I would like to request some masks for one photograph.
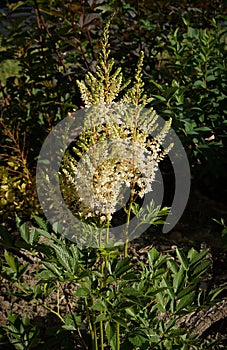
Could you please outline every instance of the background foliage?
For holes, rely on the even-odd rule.
[[[34,184],[35,164],[43,141],[53,126],[73,109],[77,109],[82,105],[76,81],[82,79],[87,71],[94,71],[100,49],[100,41],[103,25],[108,16],[114,13],[110,30],[110,45],[117,66],[122,65],[126,79],[131,76],[141,50],[145,52],[144,64],[145,87],[154,98],[152,103],[160,115],[166,118],[173,117],[173,126],[181,138],[189,156],[193,176],[199,184],[204,183],[204,190],[224,198],[222,189],[225,182],[226,152],[226,44],[226,15],[223,1],[210,1],[208,7],[205,1],[178,1],[174,3],[167,1],[155,1],[151,3],[144,1],[118,1],[92,0],[79,2],[54,0],[49,2],[42,0],[29,1],[11,2],[1,9],[1,49],[0,53],[1,71],[1,166],[0,170],[1,182],[1,204],[0,209],[5,221],[13,225],[15,209],[23,218],[29,218],[33,212],[39,213]]]

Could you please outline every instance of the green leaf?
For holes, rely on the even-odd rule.
[[[167,265],[170,270],[175,274],[177,274],[179,270],[179,268],[177,264],[173,259],[169,259],[167,262]]]
[[[8,4],[9,10],[13,12],[14,11],[19,7],[25,4],[25,2],[23,1],[17,1],[16,3]]]
[[[125,309],[126,313],[130,315],[132,317],[137,318],[137,314],[134,310],[133,307],[130,307]]]
[[[206,78],[207,83],[208,82],[216,80],[216,77],[213,75],[208,75]]]
[[[155,270],[156,269],[161,266],[163,266],[163,264],[167,261],[168,257],[167,255],[160,255],[158,259],[156,260],[155,264],[154,268],[155,266]],[[159,271],[163,271],[163,268],[160,268]]]
[[[114,12],[114,8],[113,8],[108,4],[104,4],[106,5],[102,5],[95,7],[95,9],[93,10],[97,11],[101,11],[103,13],[110,12]]]
[[[157,344],[159,342],[160,338],[160,337],[154,330],[150,329],[148,331],[149,342]]]
[[[112,339],[116,338],[116,324],[113,322],[108,321],[106,322],[105,323],[105,330],[106,336],[108,340],[109,343],[113,342],[112,341]]]
[[[48,281],[51,280],[55,279],[55,280],[57,279],[56,274],[55,275],[52,271],[48,270],[44,270],[40,272],[35,276],[40,280],[44,281]]]
[[[64,18],[64,15],[61,10],[50,9],[44,8],[39,8],[40,11],[52,16],[61,17],[59,18]]]
[[[127,328],[127,323],[123,318],[118,316],[112,315],[112,319],[117,323],[124,328]]]
[[[151,267],[154,266],[154,265],[156,261],[159,257],[159,252],[154,248],[152,248],[148,253],[148,260]]]
[[[194,250],[194,248],[192,252],[192,249],[191,249],[188,254],[188,257],[191,258],[190,265],[191,266],[195,265],[199,262],[203,260],[207,255],[209,251],[208,249],[204,250],[200,252],[195,251],[197,250]],[[190,253],[190,257],[189,255]]]
[[[85,287],[81,287],[80,289],[79,287],[75,293],[75,296],[84,297],[88,296],[90,294],[90,290],[89,289]]]
[[[106,310],[107,308],[107,307],[104,301],[100,299],[98,299],[91,307],[93,310],[101,312]]]
[[[206,89],[206,85],[202,80],[199,80],[195,81],[195,82],[193,86],[196,87],[201,87],[205,89]]]
[[[18,260],[12,253],[7,251],[6,249],[4,252],[4,256],[6,261],[10,267],[11,267],[13,271],[17,273],[18,271],[18,267],[19,265]]]
[[[156,306],[162,311],[160,312],[164,312],[165,314],[166,310],[165,308],[166,304],[164,300],[163,294],[162,293],[158,293],[157,295],[156,293],[156,297],[158,301],[158,305]]]
[[[55,222],[52,226],[54,232],[57,234],[59,233],[62,234],[63,229],[62,228],[62,224],[59,222]]]
[[[206,260],[208,261],[201,262],[201,264],[196,267],[195,268],[193,272],[192,271],[192,275],[194,278],[197,277],[206,271],[211,264],[211,261],[210,260]]]
[[[70,255],[67,250],[66,246],[59,246],[51,244],[56,253],[56,258],[59,264],[61,264],[66,271],[71,272],[72,264],[72,259]]]
[[[134,215],[137,215],[140,209],[140,205],[137,203],[132,203],[132,207],[131,210]]]
[[[183,266],[181,266],[178,272],[174,275],[173,280],[173,286],[176,293],[181,287],[185,279],[185,270]]]
[[[135,296],[143,294],[139,291],[141,290],[136,290],[136,289],[131,287],[129,288],[125,288],[123,289],[123,293],[125,296],[129,296],[133,295]]]
[[[26,264],[20,265],[18,267],[18,272],[17,277],[20,278],[24,273],[27,269],[29,265],[29,263],[24,263]]]
[[[192,291],[192,292],[184,296],[180,301],[176,308],[176,312],[178,312],[184,308],[186,308],[186,307],[191,305],[195,298],[195,294],[196,295],[195,291]]]
[[[66,324],[61,327],[64,329],[70,331],[77,331],[77,327],[76,329],[75,325],[70,324]]]
[[[185,288],[180,291],[179,292],[177,295],[177,299],[181,299],[188,294],[194,290],[195,290],[195,286],[193,283],[192,285]]]
[[[30,244],[30,231],[26,223],[25,223],[21,225],[19,229],[20,234],[24,241],[28,244]]]
[[[126,272],[131,269],[130,264],[129,266],[130,261],[130,258],[124,258],[120,260],[117,263],[114,273],[117,276],[115,277],[120,277]]]
[[[210,132],[213,130],[211,128],[204,126],[203,127],[199,127],[194,129],[195,131],[202,132]]]
[[[162,102],[166,102],[166,98],[162,96],[158,95],[153,95],[152,93],[152,96],[153,98]]]
[[[188,260],[183,251],[184,250],[181,250],[177,248],[176,249],[177,256],[180,262],[183,266],[185,270],[188,270],[189,266]]]
[[[36,228],[33,228],[31,232],[30,231],[29,243],[32,245],[38,242],[40,235]]]
[[[41,228],[46,231],[48,231],[48,229],[47,225],[44,220],[40,217],[36,216],[34,216],[34,218],[36,222],[39,226]]]
[[[96,317],[95,322],[96,323],[100,322],[101,321],[105,321],[110,317],[105,313],[101,313],[103,314],[100,314]]]
[[[129,339],[132,344],[137,347],[141,347],[144,343],[148,341],[148,337],[147,337],[145,332],[141,330],[136,330],[134,333],[129,336]]]
[[[30,320],[27,314],[25,314],[22,319],[22,322],[24,326],[29,326],[30,324]]]
[[[166,290],[171,299],[174,299],[175,297],[175,295],[173,291],[173,287],[170,282],[165,276],[163,279],[163,286],[166,287],[167,287]]]
[[[50,271],[57,276],[60,277],[62,276],[62,271],[60,269],[55,263],[43,262],[43,265]]]

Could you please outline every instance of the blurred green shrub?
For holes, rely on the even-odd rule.
[[[193,168],[193,175],[197,177],[199,182],[209,176],[209,182],[205,185],[211,185],[211,180],[217,181],[225,177],[227,163],[226,159],[227,131],[227,109],[226,98],[227,80],[226,39],[227,31],[217,24],[213,18],[210,28],[200,29],[192,27],[189,21],[185,19],[186,31],[179,30],[171,31],[166,39],[165,48],[162,54],[162,61],[161,74],[163,83],[157,82],[157,80],[151,79],[155,109],[164,117],[173,117],[173,127],[180,136],[189,157],[190,162]]]

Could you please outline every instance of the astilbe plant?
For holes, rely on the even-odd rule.
[[[36,216],[35,219],[39,227],[29,227],[17,220],[19,236],[14,245],[9,234],[4,229],[0,233],[0,243],[6,248],[3,261],[0,261],[0,278],[13,282],[12,294],[27,301],[39,304],[59,319],[60,324],[52,337],[48,331],[43,338],[35,328],[31,328],[29,320],[25,316],[22,320],[14,315],[9,314],[9,324],[0,328],[0,344],[6,344],[7,340],[18,349],[29,349],[34,347],[55,348],[60,350],[77,349],[107,350],[190,349],[199,349],[200,343],[196,336],[191,337],[187,330],[177,328],[176,323],[177,319],[202,305],[206,301],[211,302],[219,292],[199,290],[200,277],[211,263],[206,259],[207,251],[199,252],[191,249],[187,255],[177,248],[174,256],[162,255],[154,248],[147,252],[147,262],[137,261],[133,265],[132,258],[128,257],[129,225],[132,214],[138,217],[138,225],[163,223],[162,217],[167,214],[169,208],[155,208],[153,202],[141,210],[139,198],[152,189],[146,178],[152,183],[159,162],[165,156],[172,145],[162,150],[161,143],[167,134],[170,127],[170,120],[159,131],[156,125],[157,115],[153,109],[143,110],[148,100],[143,92],[142,71],[143,54],[141,54],[133,86],[123,93],[126,84],[122,84],[123,76],[119,69],[112,75],[113,60],[109,60],[108,39],[108,23],[104,32],[104,41],[96,76],[88,74],[85,82],[78,82],[87,110],[87,116],[99,120],[100,112],[105,121],[83,131],[75,141],[73,149],[63,157],[60,173],[62,193],[72,212],[84,221],[84,232],[79,232],[82,236],[91,228],[90,233],[94,234],[93,227],[102,228],[107,232],[103,241],[99,238],[97,248],[86,248],[79,242],[75,243],[62,236],[60,228],[57,223],[50,227],[49,223]],[[109,229],[119,201],[126,213],[125,246],[123,251],[109,242]],[[103,152],[107,140],[120,140],[122,145],[129,145],[134,148],[133,156],[126,161],[122,156],[121,149],[113,147],[104,161],[95,168],[95,161],[91,155],[87,160],[87,151],[95,145],[99,150],[98,155]],[[28,264],[21,265],[18,259],[7,248],[13,246],[15,252],[19,249],[30,257],[36,256],[39,265],[35,277],[37,283],[26,283],[26,271]],[[93,172],[93,202],[90,207],[85,194],[90,191],[86,183],[89,171]],[[124,201],[121,195],[121,186],[115,185],[123,182],[129,191],[128,200]],[[153,139],[146,131],[147,124],[157,131]],[[80,166],[85,175],[78,188]],[[56,305],[52,306],[47,298],[56,295]],[[146,154],[151,155],[153,160],[151,164],[147,161]],[[61,300],[65,303],[62,307]]]
[[[114,214],[119,207],[123,207],[126,215],[126,228],[131,218],[134,205],[147,193],[152,191],[152,186],[159,163],[166,155],[172,147],[172,144],[163,149],[162,144],[170,128],[171,120],[167,121],[162,128],[159,128],[158,117],[155,111],[151,108],[145,109],[146,105],[150,102],[143,90],[142,71],[144,54],[141,52],[134,80],[130,85],[130,81],[123,83],[123,75],[120,68],[114,70],[114,60],[109,58],[110,53],[108,39],[109,21],[104,31],[104,37],[99,62],[96,68],[96,75],[88,72],[85,81],[77,81],[86,110],[85,115],[90,126],[83,131],[75,141],[71,150],[67,152],[63,158],[60,174],[61,188],[63,196],[70,210],[82,220],[93,222],[100,227],[109,227]],[[125,233],[126,246],[124,255],[127,255],[128,233],[127,227]],[[109,238],[107,234],[104,243],[108,244]],[[93,173],[92,181],[88,180]],[[124,156],[128,152],[132,156]],[[129,200],[124,200],[127,195]]]

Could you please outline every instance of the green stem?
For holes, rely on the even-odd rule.
[[[65,323],[64,319],[63,319],[59,313],[50,308],[46,305],[43,305],[44,308],[54,314],[59,317],[62,322]]]
[[[120,326],[118,322],[116,325],[116,350],[120,350]]]
[[[129,242],[128,231],[130,219],[131,212],[132,206],[132,201],[130,197],[129,207],[127,213],[126,223],[125,236],[124,254],[124,257],[127,257],[128,255],[128,246]]]
[[[101,287],[101,289],[106,287],[107,281],[107,272],[109,260],[109,256],[105,254],[100,256],[102,257],[101,267],[101,273],[103,277],[100,287]],[[103,321],[100,321],[100,349],[103,350],[104,350],[104,336]],[[108,238],[109,232],[109,226],[106,231],[106,238]],[[104,311],[101,313],[105,313],[105,309]]]
[[[96,325],[95,324],[93,325],[94,331],[94,345],[93,349],[95,350],[99,350],[98,347],[97,332]]]
[[[96,327],[93,323],[91,319],[91,317],[88,306],[87,298],[85,298],[85,306],[88,323],[88,326],[90,331],[92,342],[92,350],[98,350],[97,337],[96,331]]]
[[[108,227],[106,229],[106,238],[105,236],[106,245],[108,245],[109,239],[109,224],[108,222]]]
[[[101,350],[104,350],[104,336],[103,325],[103,321],[100,321],[100,346]]]

